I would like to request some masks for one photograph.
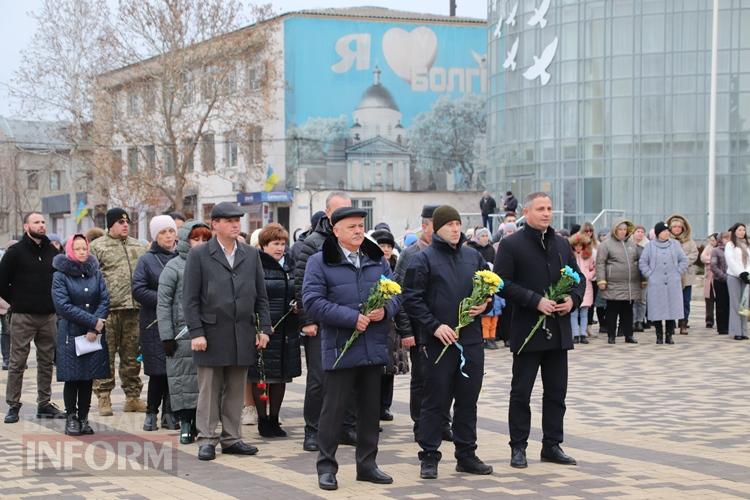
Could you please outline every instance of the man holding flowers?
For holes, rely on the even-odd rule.
[[[365,237],[364,225],[365,211],[351,207],[341,207],[331,214],[332,233],[323,244],[322,251],[310,257],[306,269],[302,290],[304,308],[310,318],[319,325],[325,388],[318,432],[319,453],[317,467],[320,489],[336,490],[338,465],[335,456],[345,411],[354,393],[357,398],[357,443],[356,448],[357,480],[381,484],[392,484],[392,478],[377,467],[376,460],[379,438],[380,388],[383,366],[389,362],[388,340],[389,328],[387,322],[393,319],[400,305],[395,283],[387,281],[391,274],[390,267],[378,245]],[[388,296],[388,300],[378,301],[371,299],[375,291]]]
[[[504,315],[503,322],[510,322],[510,348],[513,353],[512,378],[508,420],[512,453],[510,465],[516,468],[527,468],[526,451],[531,422],[530,397],[540,366],[544,388],[542,424],[543,433],[542,460],[562,464],[575,465],[576,461],[561,450],[560,445],[563,440],[563,423],[568,374],[567,351],[573,348],[571,325],[569,313],[582,302],[586,281],[581,279],[576,260],[566,239],[557,235],[552,227],[552,201],[548,193],[536,192],[526,196],[523,212],[527,222],[523,229],[501,240],[493,268],[506,281],[502,294],[512,305],[510,315]]]
[[[425,479],[437,479],[438,464],[442,456],[439,450],[442,440],[445,417],[452,399],[454,399],[453,433],[458,472],[477,474],[490,474],[493,470],[476,456],[477,402],[483,379],[484,363],[481,323],[477,317],[486,309],[489,299],[477,306],[471,307],[468,314],[474,319],[460,329],[460,350],[454,345],[459,339],[455,329],[459,324],[459,306],[462,300],[472,295],[475,274],[485,268],[484,259],[477,251],[464,245],[466,238],[461,231],[461,218],[456,209],[446,204],[435,209],[432,216],[434,232],[430,246],[415,255],[406,273],[404,281],[404,309],[424,334],[427,353],[423,399],[417,435],[417,439],[422,450],[419,454],[421,465],[420,476]],[[445,346],[449,346],[439,363],[435,363]]]

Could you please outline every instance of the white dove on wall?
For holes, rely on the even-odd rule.
[[[533,56],[534,64],[523,73],[523,77],[528,80],[533,80],[539,76],[542,85],[546,85],[550,81],[551,75],[546,70],[551,63],[556,53],[558,43],[558,39],[556,36],[551,43],[545,47],[540,57]]]
[[[518,7],[518,2],[516,2],[513,8],[509,14],[504,23],[510,26],[515,26],[516,22],[516,15]]]
[[[502,35],[501,31],[502,27],[502,18],[501,20],[497,22],[495,29],[493,33],[493,37],[498,40]]]
[[[535,8],[533,16],[529,20],[527,24],[530,26],[535,26],[537,23],[542,28],[546,27],[547,21],[545,17],[548,11],[550,6],[551,0],[543,0],[539,8]]]
[[[517,55],[519,42],[519,37],[516,38],[509,52],[507,52],[507,56],[503,64],[503,68],[506,69],[510,68],[512,72],[515,71],[517,65],[515,60]]]

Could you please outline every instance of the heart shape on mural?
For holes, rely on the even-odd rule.
[[[384,34],[382,42],[383,53],[387,63],[397,76],[410,83],[415,70],[425,71],[430,69],[434,63],[437,55],[438,41],[434,32],[426,27],[418,27],[409,32],[401,28],[391,28]]]

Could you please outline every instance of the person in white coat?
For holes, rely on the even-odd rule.
[[[731,238],[725,247],[725,254],[727,266],[727,282],[730,303],[729,312],[729,330],[736,340],[747,340],[747,319],[739,314],[740,301],[744,288],[750,284],[750,240],[747,235],[746,226],[742,223],[736,223],[730,228]]]

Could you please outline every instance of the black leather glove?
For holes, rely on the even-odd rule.
[[[746,284],[750,284],[750,276],[748,272],[743,272],[739,274],[739,279]]]
[[[168,357],[172,357],[175,353],[177,348],[177,342],[174,340],[163,340],[162,343],[165,352]]]

